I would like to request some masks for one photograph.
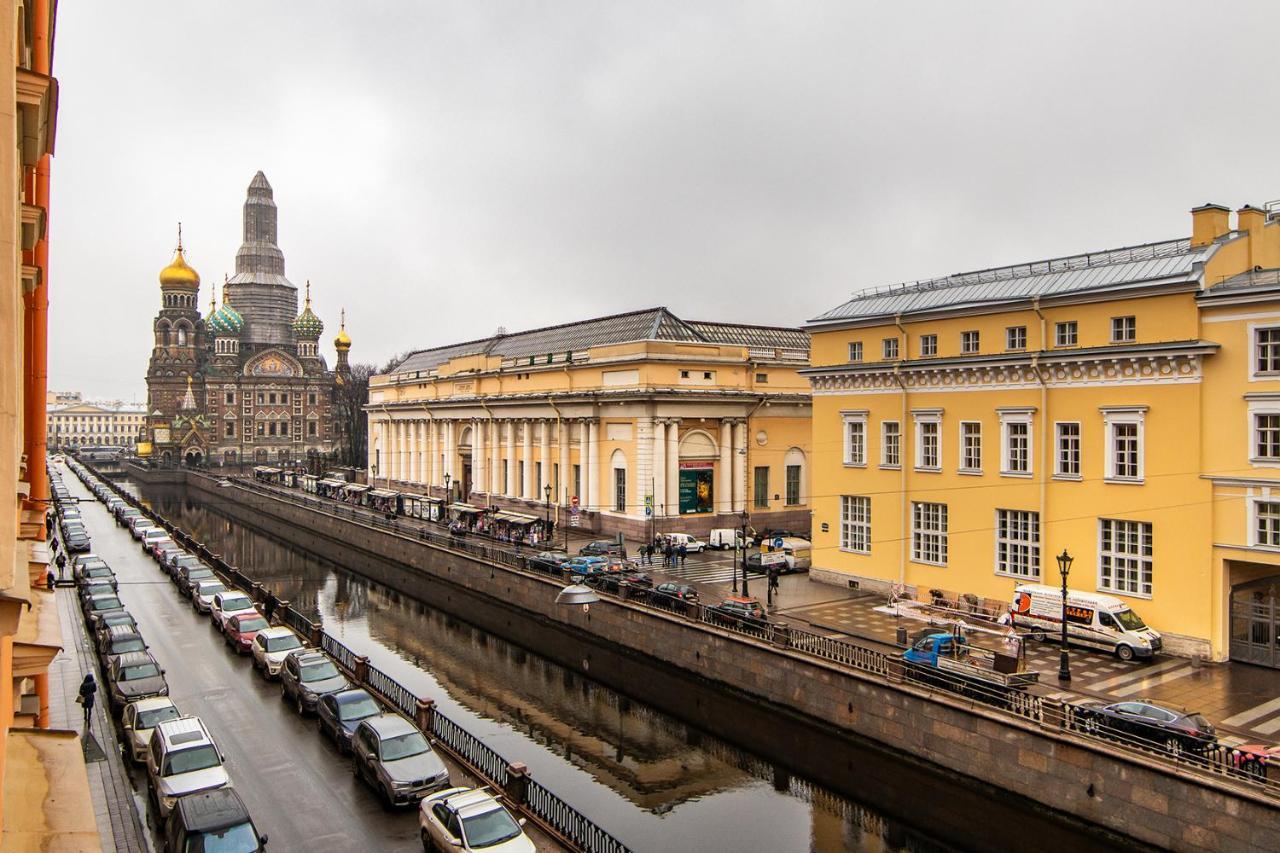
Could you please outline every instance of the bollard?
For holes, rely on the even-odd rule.
[[[417,700],[415,719],[419,729],[428,734],[433,731],[434,719],[434,700],[421,698]]]
[[[776,645],[782,648],[788,648],[791,644],[791,636],[790,625],[787,623],[776,623],[772,626],[773,630],[773,639]]]
[[[896,630],[896,642],[898,646],[906,647],[908,643],[908,629],[904,626],[898,626]]]
[[[529,771],[525,764],[518,762],[512,762],[507,765],[508,780],[506,785],[505,792],[511,803],[518,807],[527,804],[527,784],[529,777]]]
[[[354,659],[354,666],[353,673],[356,683],[362,686],[366,684],[368,676],[369,665],[367,656],[356,655]]]
[[[321,644],[323,633],[320,625],[316,624],[311,625],[309,641],[314,648],[321,648]]]

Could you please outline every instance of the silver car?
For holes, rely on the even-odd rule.
[[[121,720],[124,733],[124,742],[121,748],[129,758],[139,764],[145,763],[147,750],[153,729],[160,723],[181,716],[176,706],[168,696],[161,696],[137,700],[126,705]]]
[[[415,803],[430,792],[448,786],[450,782],[447,769],[421,730],[398,714],[387,713],[361,721],[352,738],[353,774],[372,785],[390,806]]]
[[[304,642],[293,630],[284,626],[275,626],[258,632],[251,647],[252,664],[269,680],[278,677],[285,658],[290,652],[304,647]]]

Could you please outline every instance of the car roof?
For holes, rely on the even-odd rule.
[[[456,793],[445,800],[448,808],[463,817],[491,811],[501,805],[489,791],[478,788]]]
[[[238,623],[244,620],[247,620],[255,618],[265,618],[263,615],[255,610],[254,612],[245,612],[237,613],[231,617],[231,621],[235,621]]]
[[[250,820],[250,815],[245,805],[234,788],[220,788],[180,797],[176,805],[181,823],[190,831],[203,832],[220,829]]]
[[[393,737],[420,731],[417,727],[402,716],[398,714],[387,712],[374,717],[366,718],[361,724],[369,727],[381,738]]]
[[[259,632],[260,635],[269,638],[273,638],[285,636],[297,633],[286,626],[271,626]]]
[[[138,700],[130,703],[139,712],[149,711],[167,707],[177,707],[169,696],[157,696]]]
[[[312,648],[306,648],[295,650],[289,654],[295,658],[299,666],[304,666],[315,665],[321,662],[330,660],[329,656],[320,650]]]
[[[175,746],[186,747],[192,745],[200,745],[213,742],[199,716],[187,716],[160,722],[156,728],[157,736]]]
[[[753,597],[735,596],[731,596],[724,599],[725,603],[750,604],[759,604],[759,600]]]
[[[118,624],[105,626],[109,638],[114,638],[122,636],[129,636],[136,635],[141,636],[136,624]]]
[[[117,658],[116,665],[120,667],[136,665],[155,661],[151,654],[145,651],[136,651],[123,654]]]
[[[330,694],[335,702],[340,705],[361,700],[365,698],[373,698],[369,692],[361,688],[354,688],[356,689],[347,690],[332,694]]]

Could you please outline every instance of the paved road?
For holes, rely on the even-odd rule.
[[[78,497],[93,539],[93,550],[109,562],[120,580],[120,596],[137,621],[157,660],[165,669],[173,700],[183,712],[201,716],[228,758],[229,772],[273,850],[342,851],[421,851],[414,810],[390,812],[382,807],[369,788],[352,777],[349,760],[340,757],[327,739],[318,736],[313,718],[302,719],[279,699],[279,688],[255,674],[247,659],[232,655],[207,618],[196,615],[154,563],[69,471],[63,480]],[[135,785],[145,795],[145,782],[135,770]]]

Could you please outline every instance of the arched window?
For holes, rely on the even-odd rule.
[[[182,347],[187,345],[187,330],[185,325],[179,324],[176,328],[176,345]]]
[[[157,324],[156,339],[157,345],[167,347],[169,344],[169,339],[170,325],[168,321],[161,321]]]
[[[806,474],[806,462],[804,453],[800,448],[792,447],[786,453],[784,458],[785,470],[785,504],[790,507],[807,503]]]
[[[614,512],[623,513],[627,512],[627,463],[625,455],[621,449],[615,449],[611,457],[613,501]]]

